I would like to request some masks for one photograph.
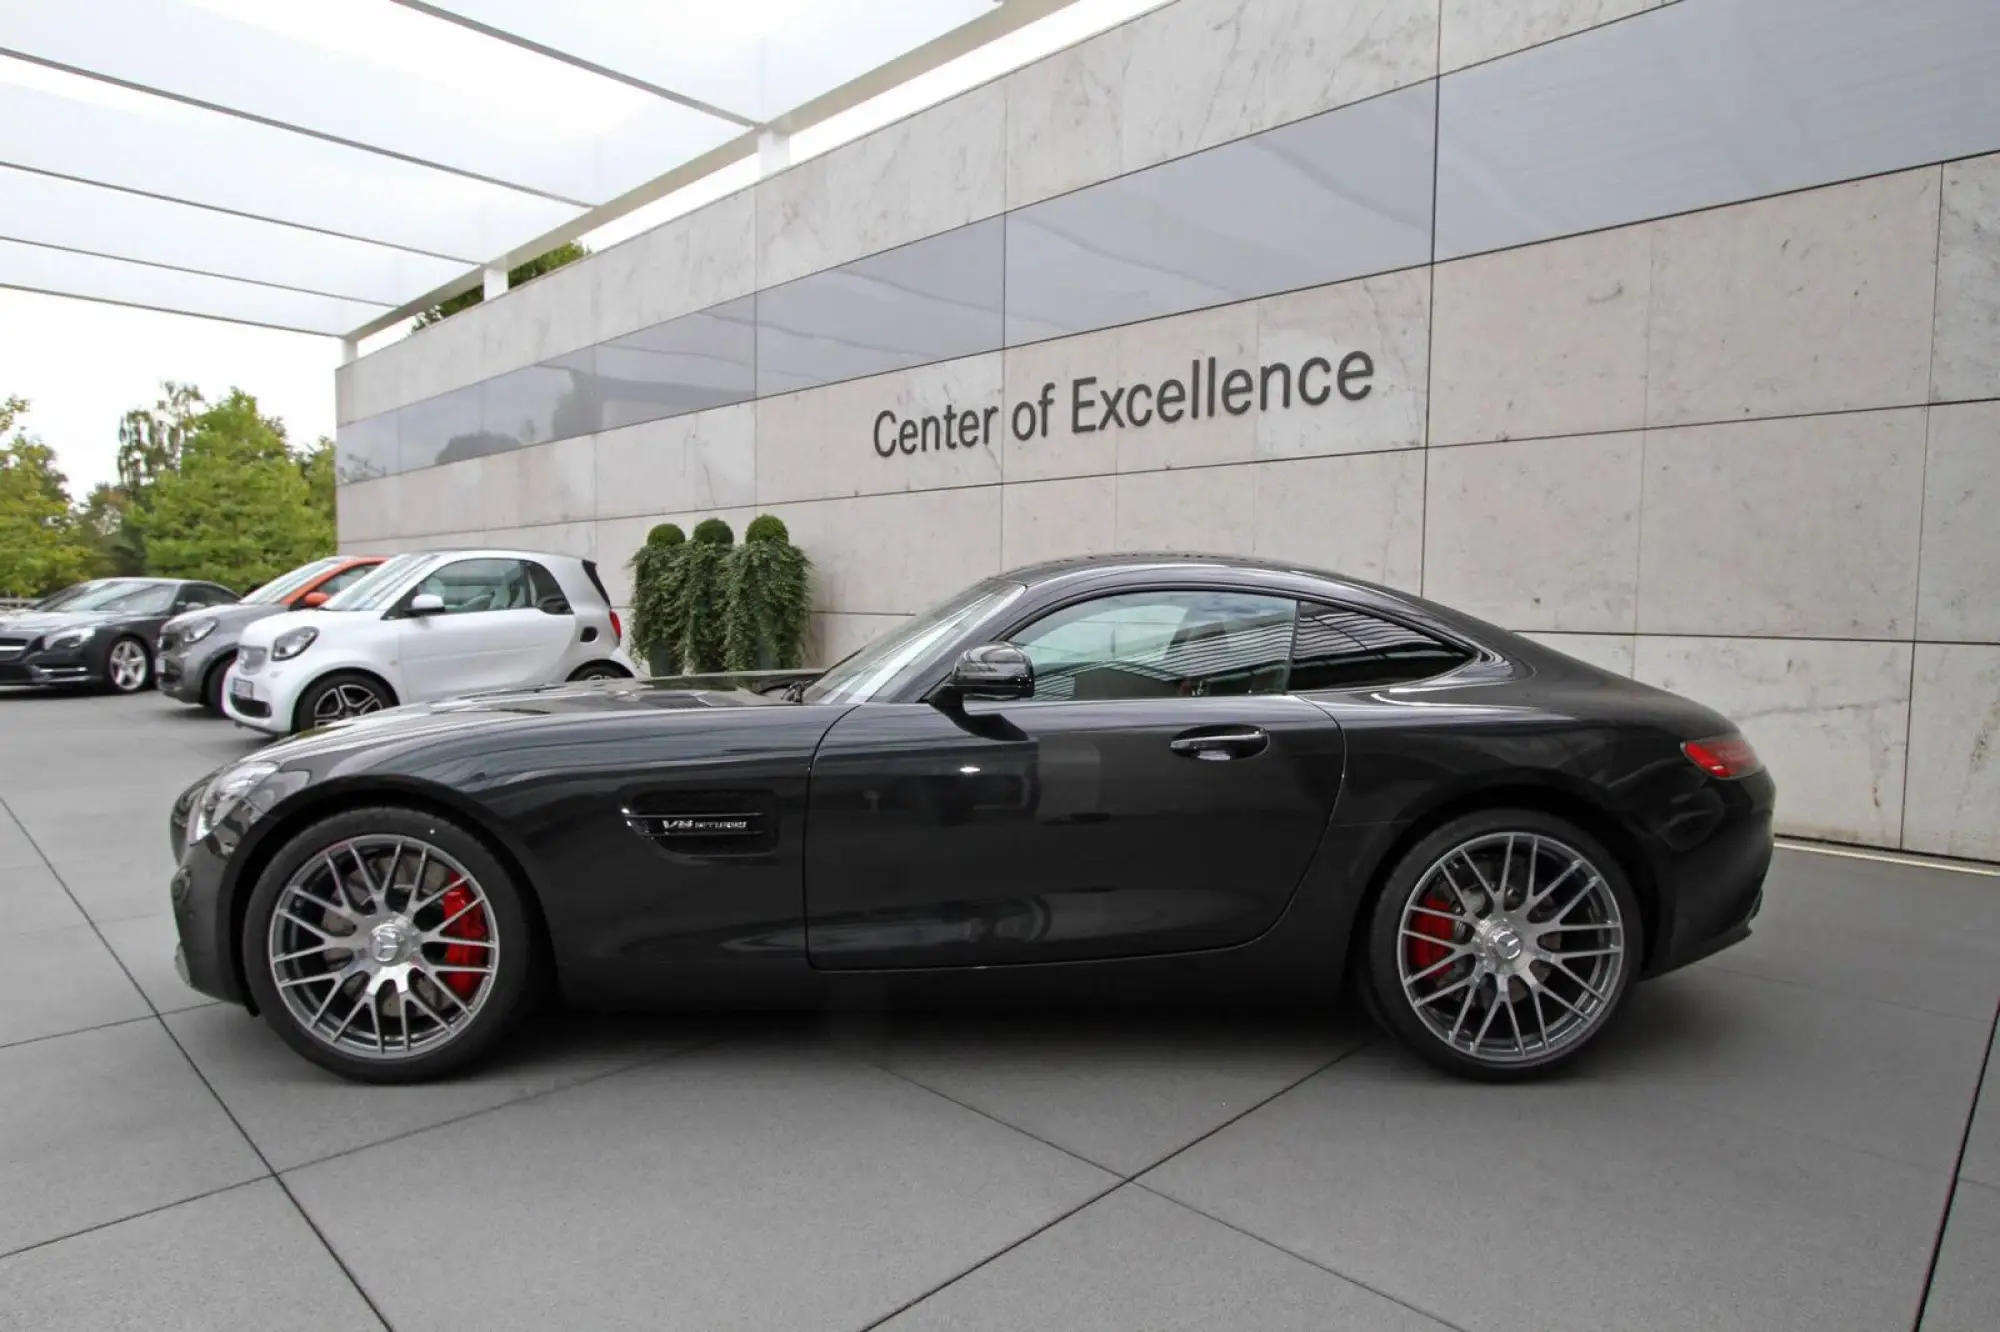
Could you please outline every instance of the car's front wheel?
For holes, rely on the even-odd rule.
[[[209,667],[204,677],[201,694],[202,706],[213,715],[220,717],[225,715],[224,690],[228,669],[235,659],[232,653]]]
[[[521,887],[478,838],[453,821],[419,811],[381,806],[349,811],[308,827],[281,849],[260,875],[248,905],[242,942],[246,976],[260,1011],[286,1042],[316,1064],[352,1079],[378,1083],[418,1082],[456,1071],[492,1049],[528,1008],[538,955]]]
[[[304,730],[379,711],[397,704],[384,683],[357,672],[338,672],[315,682],[301,695],[295,711],[293,730]]]
[[[1449,1071],[1486,1080],[1512,1080],[1548,1071],[1571,1060],[1601,1036],[1620,1007],[1643,958],[1643,926],[1636,897],[1618,861],[1584,830],[1565,820],[1530,810],[1491,810],[1456,818],[1420,841],[1397,863],[1375,905],[1368,940],[1366,977],[1371,1009],[1388,1029],[1419,1056]]]
[[[140,692],[151,682],[152,672],[151,657],[144,642],[136,637],[124,636],[112,643],[106,657],[105,679],[110,689],[119,694],[132,694]]]

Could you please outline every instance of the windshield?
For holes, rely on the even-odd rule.
[[[266,583],[242,599],[243,604],[271,604],[285,600],[302,586],[338,563],[338,557],[328,557],[301,566]]]
[[[398,588],[410,572],[439,558],[436,553],[403,553],[391,558],[327,601],[321,609],[329,611],[366,611],[382,609],[393,600]]]
[[[831,667],[801,694],[802,701],[818,703],[846,703],[868,701],[907,682],[907,675],[941,646],[1021,594],[1026,589],[1018,583],[983,583],[910,620]]]
[[[82,595],[105,585],[100,579],[69,586],[34,603],[31,608],[35,610],[49,610],[58,608],[66,605]]]
[[[172,607],[178,587],[175,583],[156,583],[134,580],[114,580],[98,584],[62,602],[58,609],[67,612],[82,612],[161,613]]]

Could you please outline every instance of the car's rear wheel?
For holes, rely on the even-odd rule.
[[[477,837],[450,820],[414,810],[383,807],[352,810],[309,827],[287,844],[262,872],[249,902],[242,940],[246,975],[260,1011],[288,1044],[316,1064],[353,1079],[384,1084],[421,1081],[456,1071],[489,1051],[528,1008],[538,953],[521,887]]]
[[[576,669],[568,678],[571,682],[609,679],[630,679],[629,673],[614,663],[600,661],[588,663]]]
[[[315,682],[300,698],[294,716],[294,730],[303,730],[373,713],[395,705],[395,699],[381,682],[356,672],[338,672]]]
[[[1398,862],[1375,905],[1368,938],[1366,984],[1381,1023],[1418,1055],[1448,1071],[1488,1080],[1511,1080],[1543,1073],[1568,1062],[1599,1038],[1614,1018],[1643,958],[1643,928],[1637,899],[1619,863],[1593,837],[1568,821],[1530,810],[1491,810],[1456,818],[1422,840]]]
[[[204,677],[201,696],[203,708],[217,716],[225,715],[223,693],[227,671],[234,658],[232,653],[209,667]]]
[[[136,637],[124,636],[113,642],[107,652],[105,680],[111,690],[120,694],[133,694],[141,691],[151,682],[152,670],[151,658],[144,642]]]

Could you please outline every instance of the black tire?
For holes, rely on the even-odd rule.
[[[631,679],[630,673],[615,663],[607,661],[596,661],[587,663],[573,671],[567,680],[575,682],[604,679]]]
[[[329,722],[396,706],[397,701],[392,691],[381,680],[361,672],[339,671],[328,675],[314,682],[300,697],[295,707],[292,723],[292,732],[304,731]],[[358,697],[345,691],[365,691],[374,701],[372,706],[363,707],[358,711],[344,706],[340,716],[321,716],[322,711],[330,706],[327,701],[335,696]]]
[[[1614,1023],[1644,958],[1644,928],[1638,899],[1621,864],[1594,837],[1568,820],[1525,809],[1492,809],[1457,817],[1429,834],[1398,861],[1371,909],[1362,981],[1371,1014],[1392,1035],[1421,1058],[1448,1072],[1483,1081],[1515,1081],[1542,1075],[1562,1067],[1596,1044]],[[1597,877],[1584,876],[1585,915],[1576,919],[1614,921],[1600,926],[1565,925],[1563,932],[1537,935],[1522,953],[1522,935],[1563,922],[1567,908],[1495,939],[1481,936],[1468,925],[1445,924],[1440,944],[1404,940],[1405,911],[1423,891],[1422,909],[1442,900],[1432,870],[1457,849],[1471,845],[1490,858],[1507,833],[1537,840],[1537,860],[1515,871],[1502,861],[1505,885],[1548,886],[1562,862],[1542,859],[1566,851],[1583,860]],[[1558,1041],[1545,1023],[1542,1041],[1516,1035],[1514,1051],[1491,1049],[1478,1056],[1447,1038],[1454,1034],[1467,1035],[1471,1046],[1486,1048],[1468,1027],[1440,1033],[1428,1023],[1418,1004],[1466,974],[1475,977],[1463,992],[1471,1003],[1488,996],[1478,1015],[1494,1012],[1494,1047],[1515,1034],[1497,1026],[1498,1013],[1508,1013],[1510,1021],[1553,1014],[1556,1032],[1577,1019],[1534,989],[1565,991],[1591,1015]],[[1566,979],[1535,959],[1561,951],[1570,932],[1595,934],[1577,942],[1617,951],[1602,963],[1618,962],[1608,988],[1580,993]],[[1518,976],[1507,981],[1512,999],[1503,1007],[1493,1003],[1500,980],[1485,967],[1543,968],[1532,985]],[[1453,876],[1466,879],[1475,905],[1491,903],[1478,889],[1483,880],[1459,859]],[[1426,985],[1425,972],[1441,967],[1433,986],[1414,998],[1406,989],[1401,966],[1408,960],[1413,984]],[[1467,1011],[1449,992],[1427,1007],[1443,1021],[1444,1010]],[[1570,896],[1556,883],[1541,912],[1551,913]],[[1409,919],[1444,920],[1436,911],[1421,909]],[[1600,883],[1616,909],[1615,918],[1593,884]],[[1508,921],[1533,921],[1524,905]],[[1451,912],[1468,916],[1462,898]],[[1495,960],[1508,948],[1513,955],[1503,963]]]
[[[453,820],[398,806],[353,809],[316,823],[294,836],[265,867],[251,893],[240,943],[247,982],[260,1014],[294,1050],[320,1066],[352,1080],[382,1085],[426,1082],[458,1072],[489,1054],[528,1014],[542,988],[539,981],[545,951],[525,904],[523,890],[481,840]],[[457,861],[478,883],[491,910],[490,933],[499,946],[488,993],[459,1033],[428,1051],[375,1059],[348,1054],[308,1031],[281,997],[269,957],[272,915],[290,878],[328,850],[352,838],[385,835],[411,838],[430,845]]]
[[[201,693],[201,705],[210,713],[218,717],[225,716],[223,692],[227,670],[234,660],[234,653],[230,653],[209,667],[204,677]]]
[[[154,669],[151,652],[142,638],[132,635],[123,635],[110,643],[105,650],[103,681],[104,688],[113,694],[134,695],[143,692],[154,684]],[[143,663],[135,677],[127,676],[128,681],[136,679],[136,683],[121,683],[117,660],[118,656],[134,652]]]

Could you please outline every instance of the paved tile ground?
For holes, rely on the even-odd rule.
[[[368,1090],[319,1074],[242,1011],[206,1002],[172,973],[165,810],[186,782],[255,746],[244,733],[167,701],[0,693],[0,1061],[0,1329],[531,1328],[766,1329],[1472,1329],[1726,1328],[1954,1332],[2000,1328],[2000,1069],[1986,1074],[2000,989],[2000,877],[1785,850],[1758,934],[1745,947],[1641,989],[1611,1046],[1565,1079],[1516,1089],[1455,1084],[1406,1059],[1355,1018],[1218,1021],[897,1016],[790,1020],[544,1020],[501,1062],[445,1086]]]

